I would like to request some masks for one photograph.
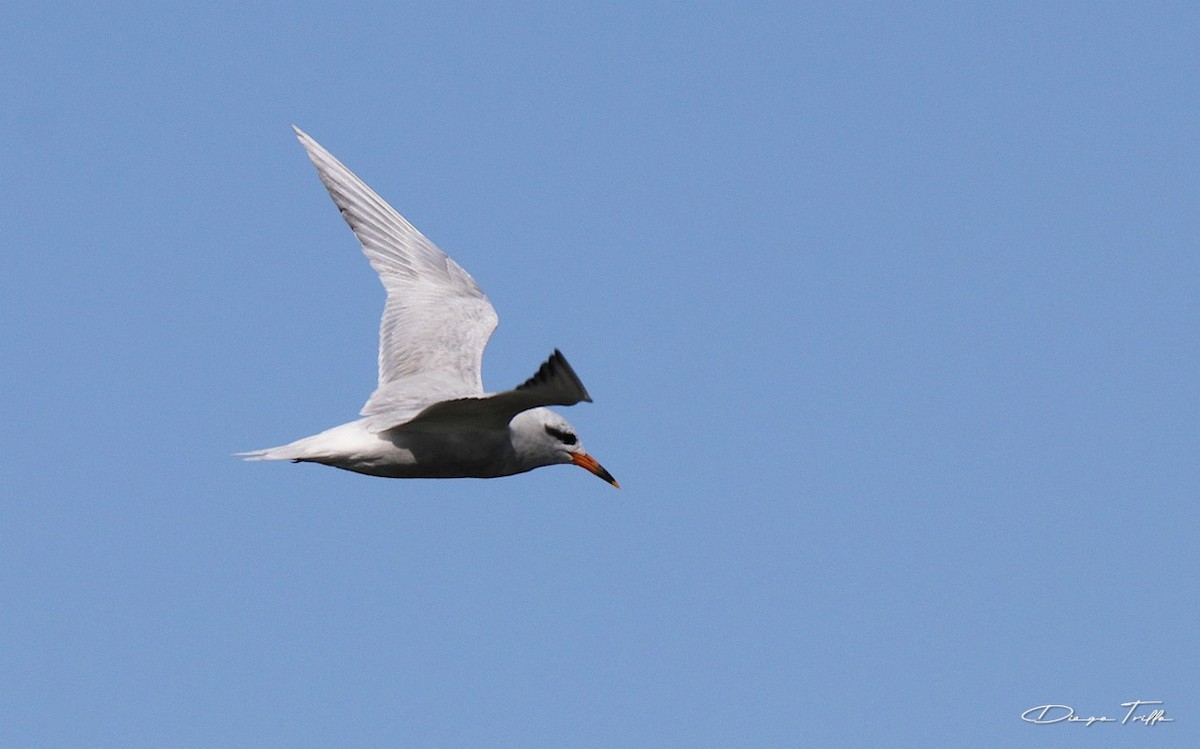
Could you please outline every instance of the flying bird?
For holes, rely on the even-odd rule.
[[[517,474],[548,465],[574,463],[617,487],[614,477],[586,452],[570,422],[546,406],[568,406],[592,400],[576,373],[557,349],[530,379],[510,390],[487,394],[482,387],[482,354],[499,320],[493,307],[471,276],[311,137],[293,126],[324,184],[385,287],[387,296],[380,326],[377,386],[360,412],[362,418],[282,446],[238,454],[249,460],[286,460],[318,463],[369,475],[396,478],[488,478]]]

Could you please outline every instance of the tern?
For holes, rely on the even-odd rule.
[[[292,126],[324,184],[388,293],[380,325],[377,386],[360,412],[362,418],[282,446],[240,453],[246,460],[282,460],[317,463],[364,474],[394,478],[489,478],[517,474],[544,466],[574,463],[619,488],[614,477],[586,452],[570,422],[547,407],[593,401],[575,372],[557,348],[530,379],[510,390],[487,394],[482,387],[482,354],[499,320],[493,307],[473,278],[309,135]]]

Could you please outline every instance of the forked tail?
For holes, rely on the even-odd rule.
[[[307,437],[288,444],[275,447],[235,453],[236,456],[248,461],[263,461],[286,460],[297,461],[313,457],[312,443],[314,438]]]
[[[286,460],[287,459],[295,460],[297,457],[289,452],[289,446],[276,447],[235,453],[234,455],[248,461]]]

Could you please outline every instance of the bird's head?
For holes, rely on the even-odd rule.
[[[536,408],[518,414],[509,425],[514,437],[514,444],[521,458],[532,463],[531,467],[564,463],[572,463],[585,469],[618,488],[619,484],[610,473],[585,451],[574,428],[565,418],[547,408]]]

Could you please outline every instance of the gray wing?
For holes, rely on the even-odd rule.
[[[370,419],[370,428],[383,429],[403,423],[434,402],[483,395],[481,368],[483,352],[499,320],[493,307],[468,273],[424,236],[354,174],[307,134],[293,126],[335,204],[360,242],[364,252],[388,293],[381,322],[377,386],[360,413]]]

